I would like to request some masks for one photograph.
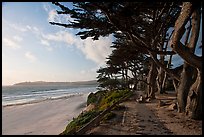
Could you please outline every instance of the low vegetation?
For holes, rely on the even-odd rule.
[[[83,112],[76,118],[72,118],[74,119],[68,124],[66,128],[60,135],[68,135],[75,134],[77,130],[78,130],[93,119],[98,115],[116,102],[125,97],[128,97],[132,95],[132,92],[129,90],[116,90],[112,91],[99,91],[95,93],[90,93],[87,99],[87,106],[91,104],[95,104],[96,105],[95,109],[89,111]],[[102,121],[108,120],[114,117],[116,115],[112,112],[109,112],[103,117]],[[120,108],[119,105],[115,105],[117,106],[112,109],[118,109]]]
[[[96,117],[99,113],[99,111],[93,110],[91,111],[89,111],[85,113],[81,113],[77,118],[73,118],[73,120],[68,124],[66,128],[60,135],[69,135],[73,134],[78,130],[84,125],[89,122],[92,118]]]

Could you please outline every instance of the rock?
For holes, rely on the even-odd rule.
[[[147,97],[146,102],[151,102],[151,100],[152,99],[148,98]]]
[[[89,104],[83,111],[83,112],[87,112],[92,110],[95,109],[96,106],[93,104]]]
[[[177,104],[175,103],[171,103],[173,104],[169,105],[168,109],[171,110],[177,109]]]

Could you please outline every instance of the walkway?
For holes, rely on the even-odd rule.
[[[126,109],[125,110],[115,111],[113,112],[117,113],[117,117],[107,122],[103,123],[102,123],[97,127],[87,132],[87,134],[98,135],[172,135],[173,133],[166,128],[165,127],[162,121],[156,116],[154,114],[148,107],[147,105],[152,105],[152,103],[138,103],[134,100],[131,100],[121,103],[121,105],[124,105]]]

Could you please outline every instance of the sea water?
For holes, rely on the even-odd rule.
[[[2,86],[2,106],[16,105],[30,103],[38,102],[51,99],[55,99],[66,98],[74,96],[82,95],[86,93],[96,92],[97,88],[97,85],[93,85],[69,86],[61,86],[63,85],[57,86],[45,86],[41,85],[41,86],[34,85],[30,86],[32,85],[26,86],[14,85],[12,86]]]

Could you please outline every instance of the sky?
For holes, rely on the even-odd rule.
[[[95,80],[97,76],[96,70],[105,65],[106,58],[111,52],[110,45],[112,44],[113,36],[105,37],[100,37],[99,41],[94,41],[90,38],[82,41],[79,36],[76,36],[77,30],[71,29],[66,29],[63,27],[49,24],[49,21],[61,22],[65,22],[72,19],[67,15],[60,16],[56,14],[56,9],[60,9],[50,2],[10,2],[6,3],[3,3],[2,10],[2,85],[11,85],[15,83],[27,81],[48,81],[63,82],[78,81]],[[66,5],[70,7],[71,3]]]
[[[60,9],[50,2],[4,2],[2,5],[2,85],[11,85],[20,82],[30,81],[65,82],[78,81],[95,80],[98,74],[96,72],[99,68],[104,66],[106,59],[112,50],[110,47],[114,38],[111,34],[109,37],[100,37],[98,41],[93,41],[90,37],[85,40],[81,40],[79,36],[76,36],[77,30],[71,29],[66,29],[63,27],[49,24],[49,21],[58,22],[66,22],[69,20],[73,20],[67,15],[58,15],[55,11]],[[175,66],[181,65],[184,61],[177,55],[172,58]],[[196,55],[202,55],[201,50],[196,50]],[[69,7],[73,7],[71,3],[62,3]],[[202,39],[202,24],[201,27],[201,35],[199,39]]]

